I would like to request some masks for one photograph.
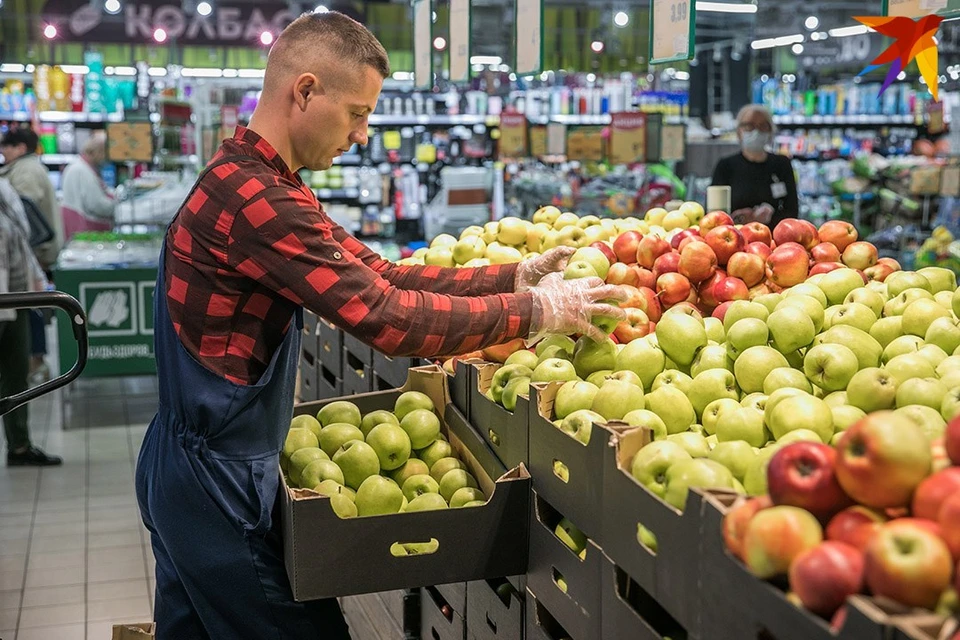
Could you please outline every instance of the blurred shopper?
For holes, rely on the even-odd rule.
[[[113,227],[116,202],[100,177],[100,169],[106,161],[106,135],[99,132],[91,136],[83,146],[80,156],[69,164],[63,172],[61,213],[63,218],[64,241],[68,242],[76,233],[83,231],[110,231]]]

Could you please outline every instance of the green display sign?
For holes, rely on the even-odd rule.
[[[57,270],[56,281],[58,289],[73,296],[79,301],[87,316],[89,339],[88,362],[82,376],[96,377],[150,374],[156,372],[153,338],[154,330],[154,292],[157,273],[155,269],[79,270]],[[68,322],[60,321],[58,325],[60,362],[71,363],[77,359],[77,345]]]
[[[946,16],[960,12],[960,0],[883,0],[883,17],[908,17],[912,19],[917,19],[929,15],[936,14]]]
[[[649,58],[651,64],[657,64],[691,59],[694,55],[696,0],[652,0],[649,24],[650,35],[649,39],[650,53]]]

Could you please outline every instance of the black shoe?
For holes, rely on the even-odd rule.
[[[19,453],[8,452],[7,461],[7,466],[60,466],[63,462],[61,457],[48,455],[40,449],[34,446],[30,446],[25,450]]]

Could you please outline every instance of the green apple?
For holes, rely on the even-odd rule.
[[[960,345],[960,328],[952,317],[942,317],[934,320],[928,328],[924,336],[925,343],[937,346],[948,354],[952,354]]]
[[[451,247],[455,245],[458,240],[452,235],[443,233],[438,235],[430,242],[429,246],[430,248]]]
[[[461,461],[454,457],[447,457],[439,460],[433,464],[430,468],[429,474],[435,481],[439,483],[447,472],[456,469],[466,470],[466,465]]]
[[[785,306],[775,311],[769,316],[767,323],[773,345],[777,350],[784,354],[792,352],[807,346],[813,342],[817,332],[813,322],[803,309],[792,306]]]
[[[960,318],[960,288],[954,292],[951,303],[951,306],[955,316]]]
[[[401,487],[403,495],[409,502],[414,501],[418,496],[429,493],[439,494],[439,484],[434,478],[429,475],[423,474],[417,474],[406,479]]]
[[[770,395],[758,392],[748,394],[742,397],[740,403],[740,407],[751,408],[763,412],[765,409],[769,396]]]
[[[486,497],[482,491],[476,488],[465,487],[456,491],[451,497],[449,504],[450,508],[458,508],[463,507],[472,502],[478,502],[485,503]]]
[[[555,528],[554,533],[558,539],[574,553],[578,555],[585,551],[587,543],[587,536],[567,518],[562,518]]]
[[[297,450],[305,448],[318,448],[319,444],[316,435],[308,428],[299,427],[290,429],[285,439],[284,445],[281,456],[281,466],[286,468],[289,463],[290,458]]]
[[[960,414],[960,387],[953,387],[944,397],[940,409],[941,415],[945,421],[951,421]]]
[[[538,342],[535,348],[535,353],[539,358],[546,349],[553,346],[559,347],[568,354],[569,357],[572,357],[575,346],[575,341],[571,338],[565,335],[559,334],[550,334],[542,340]]]
[[[479,488],[475,478],[464,469],[453,469],[444,474],[439,484],[440,495],[449,503],[453,495],[456,491],[465,487]]]
[[[935,369],[944,360],[949,356],[944,350],[937,346],[932,344],[926,344],[918,350],[917,354],[928,361]]]
[[[928,299],[918,299],[907,306],[903,312],[902,328],[906,334],[924,337],[930,325],[938,318],[952,319],[952,312],[942,306],[934,300]]]
[[[389,477],[395,481],[398,485],[402,487],[405,481],[409,478],[416,475],[429,475],[429,465],[422,459],[410,457],[404,465],[390,472]],[[449,444],[442,443],[447,445],[449,448]]]
[[[299,428],[305,428],[310,430],[319,440],[319,437],[322,426],[312,415],[300,415],[295,417],[291,420],[290,429]]]
[[[501,403],[505,409],[512,412],[516,409],[517,399],[520,396],[529,397],[529,388],[531,383],[529,377],[512,378],[505,388],[501,397]]]
[[[833,418],[835,432],[843,431],[853,424],[866,416],[866,413],[860,409],[851,405],[846,405],[842,406],[835,406],[831,407],[831,411]]]
[[[311,462],[318,459],[325,460],[329,460],[327,454],[317,447],[308,447],[299,449],[292,454],[289,461],[288,468],[289,477],[294,485],[300,486],[300,475],[303,469]]]
[[[892,342],[903,335],[902,326],[902,316],[881,317],[870,329],[869,333],[884,349]]]
[[[602,370],[593,373],[588,376],[585,381],[599,388],[603,383],[609,375],[610,375],[614,372],[611,370]]]
[[[917,273],[927,279],[931,287],[931,291],[935,294],[939,292],[950,292],[952,295],[957,289],[957,278],[952,270],[940,267],[925,267],[917,270]]]
[[[581,260],[579,261],[569,261],[563,272],[564,279],[568,280],[595,277],[599,277],[599,275],[594,267],[586,261]]]
[[[619,420],[631,411],[644,409],[645,405],[644,393],[641,387],[622,380],[609,379],[605,382],[593,399],[591,409],[602,416],[606,421]]]
[[[594,423],[601,423],[605,422],[603,416],[591,410],[580,410],[572,413],[562,420],[560,427],[561,430],[569,434],[584,445],[588,444],[592,433],[592,428]]]
[[[956,387],[960,387],[960,371],[954,370],[948,370],[940,376],[940,380],[948,389],[952,389]]]
[[[685,367],[689,367],[692,363],[697,352],[707,344],[707,336],[703,322],[692,316],[678,313],[671,313],[663,316],[657,324],[655,331],[660,347],[666,356]]]
[[[784,400],[790,397],[806,397],[811,395],[801,390],[790,387],[785,387],[776,391],[768,396],[763,408],[764,412],[764,423],[769,427],[773,412],[777,405]]]
[[[893,409],[895,405],[898,382],[894,375],[888,371],[874,367],[870,367],[857,372],[850,381],[847,387],[847,394],[849,403],[869,414],[875,411]]]
[[[661,418],[651,411],[644,409],[629,412],[623,416],[622,421],[632,426],[639,427],[645,427],[651,429],[653,436],[653,440],[662,440],[666,438],[668,434],[666,426]]]
[[[339,466],[335,463],[326,459],[315,459],[306,465],[302,470],[299,483],[302,488],[311,488],[315,487],[323,481],[329,479],[333,480],[341,484],[344,482],[344,476]]]
[[[893,358],[885,364],[884,369],[896,379],[899,385],[911,378],[930,378],[935,377],[935,367],[927,360],[918,354],[904,354]]]
[[[820,332],[823,327],[825,316],[825,310],[816,299],[803,295],[786,297],[778,304],[771,316],[776,312],[788,308],[799,308],[804,311],[813,324],[816,332]]]
[[[494,402],[498,403],[502,403],[502,395],[505,387],[512,379],[522,377],[530,378],[534,370],[522,364],[506,364],[497,369],[491,380],[490,389]]]
[[[605,279],[610,267],[609,261],[602,251],[594,247],[588,246],[577,249],[570,258],[569,263],[585,262],[591,266],[599,278]]]
[[[317,415],[317,419],[323,427],[336,423],[344,423],[351,424],[357,427],[361,424],[361,414],[356,405],[348,401],[335,401],[321,408]]]
[[[424,261],[425,265],[449,268],[455,267],[457,263],[451,248],[445,247],[430,247],[424,257]]]
[[[769,330],[766,322],[755,318],[744,318],[733,324],[727,332],[726,354],[729,359],[735,361],[743,351],[751,347],[767,345],[769,338]]]
[[[411,441],[405,430],[399,426],[391,423],[383,423],[373,428],[366,439],[367,443],[376,451],[382,471],[391,471],[404,465],[411,455]],[[406,419],[410,419],[409,415]]]
[[[682,391],[671,386],[664,386],[644,396],[646,400],[646,408],[659,416],[666,426],[669,434],[674,434],[686,431],[696,420],[696,413],[690,400]]]
[[[572,362],[559,358],[548,358],[540,363],[533,371],[530,377],[531,383],[536,383],[556,381],[567,381],[576,380],[578,377],[576,370]]]
[[[638,523],[637,528],[637,542],[655,554],[656,554],[658,549],[656,535],[643,525]]]
[[[828,298],[820,286],[808,282],[804,282],[784,290],[783,294],[785,298],[801,295],[806,295],[815,299],[825,308],[828,306]]]
[[[859,369],[859,362],[855,353],[847,347],[841,344],[820,344],[809,349],[804,358],[804,373],[808,380],[826,392],[843,391],[854,375]]]
[[[767,440],[766,432],[764,426],[764,414],[754,409],[742,407],[722,414],[716,425],[716,433],[718,442],[723,443],[741,440],[747,443],[752,447],[761,447]]]
[[[448,442],[443,440],[441,433],[441,438],[432,443],[425,448],[416,452],[416,455],[427,465],[428,469],[437,461],[446,457],[450,457],[454,455],[453,447]]]
[[[943,403],[943,399],[949,390],[939,379],[932,378],[912,378],[900,383],[896,392],[896,406],[900,408],[910,405],[923,405],[939,411]]]
[[[424,449],[436,440],[440,433],[440,420],[432,410],[422,409],[416,409],[405,415],[401,420],[400,426],[408,435],[412,448],[417,450]]]
[[[885,363],[897,356],[912,353],[917,353],[924,343],[922,337],[911,335],[902,335],[891,342],[885,347],[881,358],[881,362]]]
[[[843,304],[858,303],[867,307],[874,313],[875,319],[880,318],[886,300],[882,295],[875,291],[865,288],[858,288],[850,292],[843,300]]]
[[[725,369],[731,371],[733,370],[733,363],[727,356],[726,348],[722,345],[713,345],[709,344],[698,352],[690,368],[691,376],[696,377],[698,374],[711,369]]]
[[[817,433],[822,442],[829,442],[834,432],[831,409],[823,400],[807,395],[786,398],[775,406],[767,425],[774,437],[778,440],[788,432],[800,429],[808,429]]]
[[[455,261],[459,264],[464,264],[468,262],[472,259],[484,258],[487,246],[481,237],[474,235],[470,235],[459,240],[452,246],[452,255]]]
[[[704,318],[704,325],[708,339],[717,343],[722,343],[725,339],[725,330],[723,324],[719,319],[712,317]]]
[[[960,371],[960,355],[951,355],[942,361],[936,368],[937,375],[942,378],[953,371]]]
[[[317,493],[331,497],[339,495],[352,502],[355,500],[356,492],[333,479],[327,479],[322,481],[312,489]]]
[[[943,437],[946,429],[946,422],[938,410],[927,406],[917,405],[908,405],[895,410],[894,414],[901,415],[909,419],[921,428],[929,441],[932,442],[937,439]]]
[[[399,420],[392,412],[385,410],[376,410],[364,416],[359,427],[364,437],[375,427],[380,424],[387,423],[391,423],[399,426]]]
[[[710,403],[723,398],[737,400],[740,396],[735,377],[733,373],[726,369],[712,369],[701,373],[693,379],[686,393],[698,417],[702,416],[706,408]]]
[[[825,444],[820,435],[809,429],[798,429],[785,434],[776,443],[779,448],[798,442],[813,442]]]
[[[704,409],[701,416],[701,422],[705,432],[709,435],[716,434],[716,426],[721,416],[730,411],[735,411],[741,407],[740,403],[733,399],[727,398],[720,398],[709,403]]]
[[[823,400],[832,408],[849,405],[847,394],[845,390],[843,391],[835,391],[824,396]]]
[[[822,344],[840,344],[847,347],[856,354],[860,369],[875,367],[879,365],[883,349],[878,342],[867,333],[854,327],[846,325],[839,325],[833,327],[817,336],[814,342],[814,346]]]
[[[742,482],[750,464],[757,455],[757,450],[745,441],[720,441],[708,454],[707,458],[721,464],[728,469],[738,481]]]
[[[868,332],[877,321],[877,317],[871,309],[865,305],[857,302],[851,302],[827,308],[825,317],[824,328],[828,329],[833,326],[842,325],[846,325],[855,327],[863,331]]]
[[[935,293],[934,297],[937,302],[946,309],[952,311],[952,305],[953,291],[940,291],[942,292]]]
[[[651,389],[654,379],[665,369],[665,355],[658,344],[654,344],[645,339],[631,341],[618,353],[615,371],[632,371],[640,377],[644,389]]]
[[[435,407],[433,402],[430,397],[423,393],[415,391],[409,391],[400,395],[395,404],[395,408],[394,412],[398,421],[402,424],[403,419],[409,413],[416,410],[434,411]]]
[[[864,280],[856,270],[848,268],[841,268],[826,273],[820,282],[819,287],[825,295],[825,301],[824,306],[842,304],[849,293],[864,286]]]
[[[448,509],[447,503],[442,496],[436,493],[424,493],[409,501],[402,510],[404,512],[416,512]]]
[[[745,318],[752,318],[766,322],[769,315],[772,310],[761,304],[755,301],[737,300],[732,303],[728,308],[723,319],[723,325],[725,332],[729,333],[731,327],[736,323]]]
[[[654,391],[663,386],[673,386],[686,394],[689,390],[692,383],[692,378],[686,374],[675,369],[666,369],[656,377],[650,391]]]
[[[686,450],[692,457],[697,458],[706,457],[709,453],[710,449],[703,434],[690,431],[680,433],[667,435],[667,440],[678,444]]]
[[[748,393],[761,392],[763,388],[763,382],[771,371],[777,368],[789,366],[786,358],[777,350],[767,346],[753,346],[742,352],[735,362],[734,371],[738,384],[743,392]]]
[[[561,346],[554,345],[548,347],[543,350],[541,355],[539,355],[537,365],[538,365],[549,359],[556,358],[569,361],[572,360],[572,352],[567,353]]]
[[[363,434],[360,428],[348,423],[332,423],[322,428],[319,440],[319,447],[330,457],[346,442],[350,440],[364,440]]]
[[[636,454],[631,464],[631,475],[642,485],[655,495],[662,498],[666,491],[666,473],[671,466],[678,462],[692,459],[691,455],[678,443],[668,440],[663,440],[650,443],[640,449]]]
[[[564,383],[557,391],[554,403],[554,413],[556,418],[562,419],[577,410],[590,409],[593,402],[600,389],[592,383],[574,380]]]
[[[355,501],[359,517],[400,513],[403,504],[404,496],[400,487],[391,479],[377,475],[372,475],[364,480],[357,490]]]
[[[924,290],[932,294],[933,293],[930,285],[930,281],[921,274],[916,272],[906,271],[898,271],[889,275],[884,281],[887,286],[890,298],[895,298],[905,291],[916,288]]]
[[[784,356],[787,360],[789,366],[798,370],[803,370],[803,361],[807,348],[803,348],[796,351],[785,353]]]
[[[897,315],[902,315],[907,307],[917,300],[924,299],[935,301],[933,294],[929,291],[921,288],[908,288],[902,292],[888,299],[884,306],[883,315],[887,317]]]
[[[777,448],[764,448],[757,454],[756,458],[751,461],[744,476],[743,485],[748,496],[759,496],[767,494],[767,468],[770,460],[777,450]]]
[[[336,463],[343,472],[344,484],[352,489],[357,490],[362,482],[371,476],[379,474],[380,470],[379,459],[375,450],[365,442],[358,440],[352,440],[343,444],[333,456],[332,461]]]
[[[813,389],[810,382],[802,371],[789,367],[781,367],[770,372],[765,379],[763,385],[763,393],[768,395],[781,388],[786,387],[793,387],[807,392],[808,393],[813,393]]]
[[[598,343],[588,336],[582,336],[576,343],[573,359],[574,368],[578,376],[584,378],[597,371],[614,369],[617,361],[617,351],[616,344],[608,338]]]
[[[878,281],[871,281],[866,284],[864,288],[877,293],[886,301],[889,300],[890,297],[887,286],[882,282]]]
[[[643,391],[643,382],[637,374],[631,371],[617,371],[605,376],[604,383],[608,380],[617,380],[631,384],[641,388]]]
[[[772,313],[784,298],[782,294],[778,293],[770,293],[757,296],[752,302],[762,305],[767,309],[768,313]],[[760,318],[765,320],[767,318]]]
[[[537,365],[539,363],[537,355],[533,352],[526,349],[520,349],[507,357],[504,363],[505,366],[516,365],[520,365],[525,366],[532,371]]]
[[[666,485],[664,500],[669,504],[680,510],[685,508],[689,488],[709,488],[730,489],[734,488],[734,478],[731,471],[718,462],[704,458],[695,459],[678,461],[667,470],[665,479]]]

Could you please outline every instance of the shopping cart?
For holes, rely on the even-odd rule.
[[[28,402],[70,383],[78,377],[86,365],[88,347],[86,318],[83,309],[78,301],[67,293],[55,292],[29,292],[0,294],[0,310],[45,308],[54,307],[64,311],[72,325],[74,337],[78,343],[77,360],[69,371],[53,379],[15,395],[5,398],[0,398],[0,416],[5,415]]]

